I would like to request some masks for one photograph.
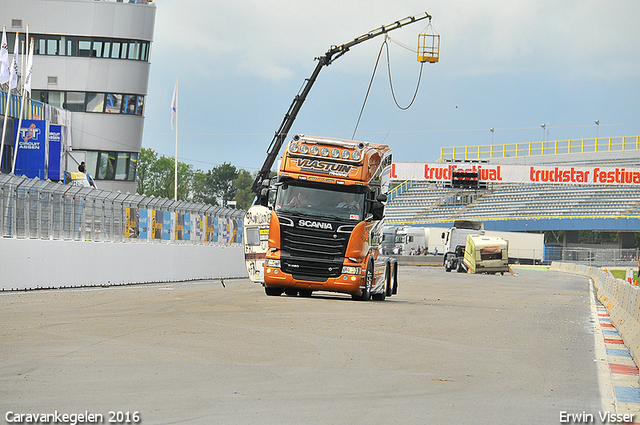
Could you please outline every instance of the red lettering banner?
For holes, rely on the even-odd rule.
[[[401,162],[392,164],[391,180],[405,180],[443,182],[451,181],[452,172],[469,171],[478,172],[479,182],[498,183],[557,184],[595,184],[640,185],[640,168],[615,167],[555,166],[521,165],[499,165],[484,163],[430,163]]]

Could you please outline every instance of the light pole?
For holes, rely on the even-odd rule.
[[[597,140],[599,136],[599,124],[600,124],[599,120],[595,120],[595,122],[597,129],[596,144],[597,142]]]
[[[544,124],[541,124],[541,126],[543,130],[543,143],[545,140],[545,134],[546,124],[542,123]]]
[[[492,134],[492,144],[493,146],[494,138],[494,133],[495,129],[493,127],[491,128],[490,129],[490,130]]]

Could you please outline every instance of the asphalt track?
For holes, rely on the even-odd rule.
[[[601,398],[596,357],[595,320],[590,303],[589,280],[583,277],[538,270],[517,270],[518,276],[471,275],[445,272],[442,267],[401,267],[399,293],[383,302],[359,302],[341,294],[316,293],[310,298],[266,297],[262,288],[246,280],[212,281],[99,288],[0,293],[0,412],[5,423],[8,413],[84,413],[104,415],[102,423],[109,423],[110,412],[137,413],[141,424],[514,424],[519,423],[558,424],[561,412],[594,414],[606,409],[607,401]]]

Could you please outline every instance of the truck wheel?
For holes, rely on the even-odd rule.
[[[372,299],[376,301],[384,301],[385,299],[391,283],[389,280],[390,276],[390,267],[388,263],[387,263],[385,267],[385,277],[386,281],[385,284],[386,286],[381,293],[378,293],[372,294]]]
[[[398,272],[398,265],[399,264],[395,263],[393,269],[393,284],[392,295],[396,295],[398,291],[398,276],[397,278]]]
[[[371,297],[371,290],[373,282],[373,263],[369,262],[367,269],[365,273],[365,277],[364,288],[361,295],[352,295],[352,299],[362,301],[368,301]]]
[[[311,297],[312,293],[312,290],[300,290],[299,292],[299,296],[302,297]]]
[[[283,288],[277,287],[269,287],[265,286],[265,291],[266,295],[271,296],[280,296],[283,292]]]
[[[294,288],[285,288],[284,293],[288,296],[292,296],[294,297],[298,295],[298,290]]]
[[[386,267],[386,277],[387,281],[386,296],[391,296],[393,293],[394,280],[393,279],[393,270],[394,266],[390,263],[388,263]]]

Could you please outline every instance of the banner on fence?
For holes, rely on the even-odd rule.
[[[125,238],[137,238],[141,232],[139,230],[139,219],[140,221],[139,213],[137,208],[129,207],[125,207]],[[145,239],[146,237],[146,227],[145,229]],[[145,222],[146,220],[146,214],[145,216]]]
[[[484,163],[430,163],[400,162],[392,164],[391,173],[391,180],[402,180],[445,182],[451,181],[453,172],[466,171],[478,172],[478,178],[480,182],[538,184],[616,184],[640,186],[640,168],[597,166],[573,166],[569,165],[555,166],[523,165],[499,165]]]
[[[62,139],[62,126],[58,125],[50,125],[48,135],[48,167],[47,178],[55,181],[64,179],[63,170],[64,172],[63,161],[65,152],[63,148]]]
[[[30,178],[37,177],[41,179],[45,178],[46,133],[46,121],[42,120],[22,120],[22,124],[20,129],[18,129],[19,120],[14,120],[16,132],[19,132],[18,137],[18,147],[16,151],[15,166],[15,174],[25,175]]]

